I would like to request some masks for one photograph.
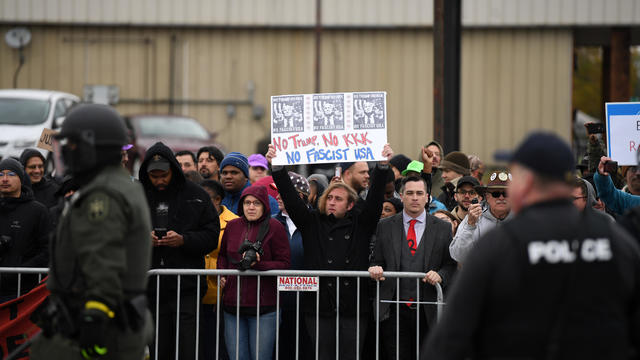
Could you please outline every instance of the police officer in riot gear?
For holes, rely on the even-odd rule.
[[[63,125],[55,147],[61,154],[67,174],[71,174],[80,186],[64,209],[51,250],[51,262],[47,286],[51,293],[48,306],[40,314],[39,324],[43,329],[43,334],[32,344],[32,359],[142,359],[151,332],[150,315],[147,309],[145,294],[151,252],[150,217],[142,187],[132,180],[120,164],[122,146],[126,144],[127,138],[123,120],[115,110],[105,105],[85,104],[72,109]]]
[[[512,221],[491,231],[481,238],[470,252],[451,293],[442,319],[429,339],[427,349],[420,355],[429,359],[497,358],[540,359],[623,359],[639,357],[640,344],[640,249],[629,235],[615,224],[590,212],[579,212],[570,201],[572,190],[568,182],[572,176],[574,158],[568,145],[554,134],[534,133],[521,144],[510,158],[512,179],[508,192],[515,215]]]

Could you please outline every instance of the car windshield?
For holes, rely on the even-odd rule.
[[[50,104],[48,100],[28,99],[6,98],[0,98],[0,124],[25,125],[34,125],[44,123],[49,112]]]
[[[170,138],[186,138],[204,140],[209,140],[209,134],[198,122],[191,118],[169,117],[143,117],[137,119],[141,136],[153,138],[159,137]]]

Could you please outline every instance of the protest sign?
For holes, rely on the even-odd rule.
[[[640,143],[640,102],[629,102],[625,103],[605,103],[606,117],[607,153],[612,160],[617,161],[619,165],[626,165],[635,166],[637,163],[636,152]]]
[[[386,92],[350,92],[339,93],[283,95],[271,97],[271,140],[276,149],[276,156],[272,161],[274,165],[289,165],[319,163],[330,163],[386,160],[381,154],[387,139]]]
[[[58,132],[50,129],[44,128],[39,139],[37,146],[39,148],[44,149],[49,151],[53,151],[53,136],[55,136]]]

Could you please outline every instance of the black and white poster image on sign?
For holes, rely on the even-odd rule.
[[[313,97],[314,130],[344,130],[344,94],[314,94]]]
[[[274,133],[300,132],[304,131],[304,97],[301,95],[294,95],[290,96],[280,96],[273,99],[272,104],[272,129]]]
[[[353,113],[354,129],[379,129],[385,127],[385,93],[376,92],[374,93],[353,93]]]

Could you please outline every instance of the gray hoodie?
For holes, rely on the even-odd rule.
[[[468,224],[468,215],[465,217],[458,227],[457,231],[449,247],[450,254],[453,259],[459,262],[463,262],[475,243],[477,242],[479,238],[491,230],[505,221],[509,220],[514,216],[511,211],[504,220],[497,219],[491,212],[487,206],[483,206],[483,211],[475,226]]]

